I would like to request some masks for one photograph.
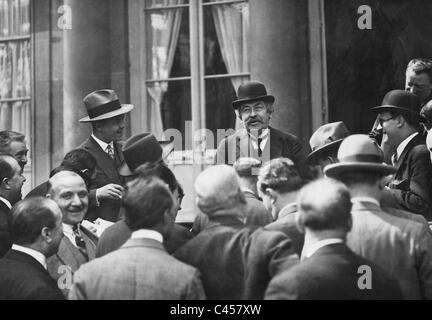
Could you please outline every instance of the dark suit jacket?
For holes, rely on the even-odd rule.
[[[215,159],[218,164],[227,164],[232,165],[238,158],[245,157],[250,157],[263,160],[263,163],[269,160],[282,157],[291,159],[306,175],[305,155],[306,157],[307,152],[298,138],[290,133],[286,133],[270,127],[270,138],[267,142],[263,151],[262,159],[258,158],[258,152],[251,145],[249,136],[246,129],[240,129],[234,134],[222,140],[217,150],[216,158]]]
[[[0,300],[64,300],[62,293],[58,288],[57,284],[39,262],[29,255],[15,250],[10,250],[0,261]]]
[[[58,269],[62,266],[66,266],[70,267],[72,274],[83,264],[87,262],[86,258],[84,256],[79,250],[78,248],[74,246],[68,238],[64,236],[61,242],[57,253],[49,258],[47,260],[48,271],[52,278],[57,281],[61,277],[65,274],[59,271],[62,269]],[[90,261],[95,258],[96,245],[90,238],[86,233],[85,229],[81,227],[81,234],[86,245],[87,254]],[[70,288],[66,288],[62,290],[65,297],[67,297],[69,292]]]
[[[11,238],[10,230],[11,220],[12,219],[10,210],[7,206],[3,201],[0,201],[0,258],[4,256],[10,249],[12,245]]]
[[[293,206],[289,209],[293,212],[286,213],[282,216],[283,212],[279,213],[280,218],[274,222],[266,226],[265,225],[265,229],[282,232],[288,236],[292,241],[294,251],[300,256],[303,248],[304,242],[304,235],[297,227],[295,219],[295,215],[297,210],[297,206]]]
[[[76,273],[74,277],[74,284],[69,297],[72,300],[194,300],[206,299],[200,278],[200,274],[198,270],[179,261],[165,252],[161,243],[152,239],[141,238],[128,240],[120,249],[83,265]]]
[[[396,164],[397,170],[394,180],[389,186],[394,199],[398,207],[411,212],[424,215],[428,220],[432,220],[429,208],[430,204],[430,196],[432,176],[432,166],[430,158],[430,154],[425,144],[425,137],[419,134],[411,140],[399,158]]]
[[[105,230],[102,234],[98,241],[96,252],[96,257],[101,257],[107,254],[120,248],[131,236],[132,232],[123,220],[121,220],[116,223]],[[171,254],[181,246],[191,239],[193,235],[189,230],[184,227],[177,224],[174,224],[173,228],[169,234],[164,239],[164,246],[168,253]]]
[[[290,267],[298,262],[298,257],[292,250],[291,241],[282,233],[244,225],[241,221],[231,216],[220,216],[213,218],[203,231],[175,252],[174,256],[180,260],[199,269],[203,277],[203,283],[207,298],[216,300],[263,299],[265,290],[271,278],[280,271]]]
[[[299,264],[275,277],[271,281],[266,292],[265,298],[269,300],[289,300],[293,299],[306,300],[358,300],[381,299],[402,299],[402,294],[396,280],[387,275],[384,271],[367,260],[355,254],[344,244],[334,244],[323,247],[309,258],[304,260]],[[361,290],[358,285],[359,279],[365,272],[358,272],[360,266],[368,266],[371,268],[372,290],[367,289]]]
[[[119,175],[117,170],[123,161],[124,159],[121,149],[122,147],[121,143],[115,142],[114,145],[114,149],[116,157],[116,161],[113,160],[99,145],[91,136],[79,147],[91,153],[97,159],[96,176],[91,182],[89,198],[89,208],[86,219],[92,221],[99,217],[108,221],[115,222],[119,219],[118,218],[121,201],[105,200],[101,202],[99,208],[96,204],[96,196],[95,198],[96,189],[111,183],[121,185],[123,184],[123,178]]]

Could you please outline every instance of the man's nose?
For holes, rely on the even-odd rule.
[[[72,203],[74,205],[81,205],[81,200],[80,198],[77,194],[73,196]]]

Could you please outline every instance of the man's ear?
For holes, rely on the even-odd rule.
[[[241,113],[240,114],[239,109],[235,109],[235,113],[237,117],[241,120],[242,120]]]
[[[279,195],[274,189],[270,188],[266,188],[265,191],[266,194],[271,198],[271,202],[273,203],[277,200]]]
[[[53,240],[51,235],[51,231],[48,227],[44,227],[41,231],[41,236],[47,243],[51,243]]]
[[[11,188],[9,184],[9,180],[8,178],[4,178],[1,183],[2,187],[7,190],[10,190]]]

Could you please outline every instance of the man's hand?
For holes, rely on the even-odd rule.
[[[111,200],[117,200],[117,201],[121,200],[121,199],[123,195],[124,189],[122,186],[115,184],[108,184],[96,190],[96,197],[99,202],[110,199]]]

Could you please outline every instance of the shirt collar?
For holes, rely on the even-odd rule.
[[[414,133],[408,137],[403,141],[401,142],[397,148],[397,155],[399,159],[401,155],[404,150],[409,143],[414,137],[418,135],[418,132],[416,132]]]
[[[2,197],[0,197],[0,201],[1,201],[10,209],[12,209],[12,206],[10,202],[6,199]]]
[[[326,246],[334,244],[344,243],[343,239],[337,238],[329,238],[317,242],[308,247],[303,250],[302,258],[309,258],[314,254],[320,249]]]
[[[99,139],[93,134],[91,135],[92,137],[98,144],[102,149],[105,153],[106,151],[106,149],[108,145],[110,145],[112,149],[113,147],[114,149],[114,145],[112,141],[109,144]]]
[[[367,202],[372,203],[380,207],[380,205],[379,201],[371,197],[352,197],[351,200],[352,203],[357,202]]]
[[[143,238],[150,239],[163,243],[163,238],[162,234],[154,230],[144,229],[140,229],[142,230],[138,230],[132,233],[131,238],[132,239],[141,239]]]
[[[264,140],[268,138],[269,132],[269,128],[265,128],[267,129],[262,130],[261,135],[260,134],[259,138]],[[255,136],[250,134],[251,133],[248,133],[252,139],[255,139]]]
[[[18,251],[29,255],[39,262],[46,270],[47,268],[46,258],[45,255],[40,252],[30,248],[21,246],[16,244],[13,244],[12,246],[12,250]]]
[[[292,202],[294,203],[290,203],[285,206],[280,210],[278,215],[278,219],[280,219],[284,217],[289,215],[298,211],[297,204],[296,202]]]

